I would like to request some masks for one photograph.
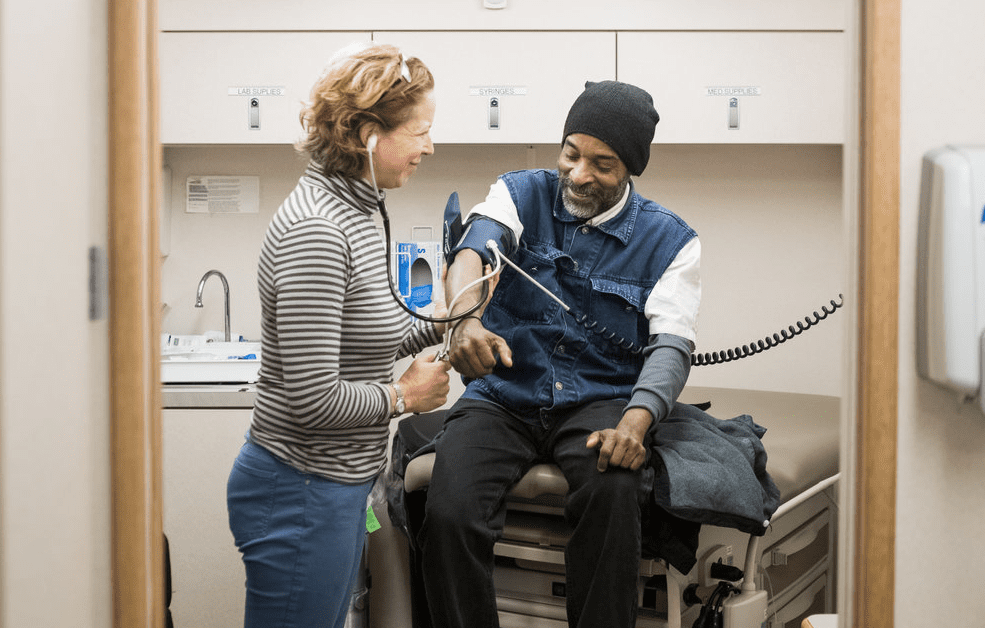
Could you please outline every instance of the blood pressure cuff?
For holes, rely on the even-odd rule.
[[[447,261],[449,265],[457,252],[466,249],[473,249],[482,259],[484,264],[495,265],[495,254],[486,246],[489,239],[495,242],[501,252],[508,257],[516,251],[518,244],[512,231],[494,219],[481,215],[477,215],[469,218],[464,227],[463,233],[457,244],[452,248],[451,255]]]

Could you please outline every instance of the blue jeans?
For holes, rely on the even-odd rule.
[[[345,622],[366,536],[366,501],[373,484],[345,485],[299,471],[276,458],[265,449],[247,440],[232,467],[227,487],[227,502],[230,527],[246,568],[245,628],[341,628]]]
[[[639,562],[641,555],[641,505],[652,485],[652,471],[647,464],[638,471],[612,467],[602,474],[596,470],[597,452],[585,446],[588,435],[595,430],[614,427],[622,417],[625,401],[598,402],[547,417],[542,427],[525,423],[507,415],[496,405],[463,398],[451,410],[438,443],[419,541],[428,604],[434,628],[494,628],[499,627],[493,578],[493,546],[503,535],[506,494],[533,464],[547,460],[557,464],[570,484],[565,503],[565,517],[575,530],[566,547],[567,613],[569,627],[632,628],[635,624],[638,601]]]

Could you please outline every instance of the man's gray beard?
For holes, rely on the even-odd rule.
[[[582,220],[589,220],[605,212],[621,199],[625,191],[625,187],[629,182],[628,177],[617,189],[615,194],[610,197],[592,197],[584,201],[577,201],[569,197],[567,192],[569,186],[562,184],[562,201],[565,208],[572,216]]]
[[[568,197],[567,193],[562,193],[562,198],[565,209],[573,216],[582,220],[588,220],[602,213],[602,209],[599,207],[597,202],[593,200],[583,203],[577,203]]]

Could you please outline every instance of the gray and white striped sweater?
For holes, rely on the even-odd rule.
[[[351,484],[369,480],[384,467],[389,431],[390,400],[386,384],[392,381],[394,361],[439,342],[433,325],[416,322],[398,306],[388,288],[384,246],[373,219],[377,209],[374,192],[368,182],[324,175],[311,164],[300,181],[275,214],[268,228],[259,257],[258,284],[261,303],[262,346],[261,365],[251,427],[251,439],[300,471]]]

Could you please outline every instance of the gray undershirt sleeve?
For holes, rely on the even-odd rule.
[[[649,411],[653,417],[655,425],[666,418],[677,398],[685,386],[691,366],[692,343],[683,337],[666,333],[651,336],[647,347],[644,351],[645,358],[642,370],[634,389],[627,408],[640,407]]]

